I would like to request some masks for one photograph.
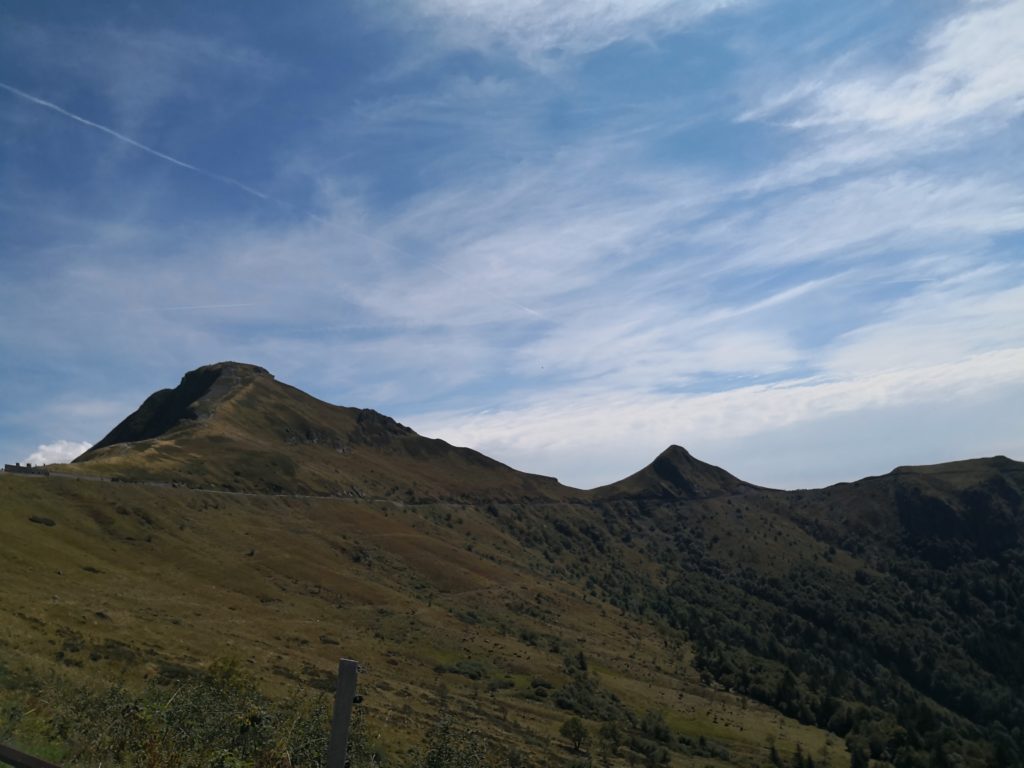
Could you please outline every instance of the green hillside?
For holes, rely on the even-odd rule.
[[[48,726],[60,686],[99,688],[114,683],[172,691],[219,660],[234,659],[271,699],[330,688],[339,655],[361,660],[365,731],[386,765],[410,765],[444,705],[462,726],[479,731],[493,765],[632,764],[711,765],[1020,765],[1024,747],[1024,464],[1000,458],[916,468],[820,490],[782,493],[749,485],[673,446],[630,479],[584,492],[419,435],[374,411],[330,406],[277,381],[257,367],[228,362],[189,373],[178,388],[157,393],[83,457],[43,478],[0,474],[0,555],[5,565],[0,663],[7,709],[12,737],[73,757],[74,747]],[[571,716],[580,718],[592,738],[583,751],[575,752],[559,729]]]

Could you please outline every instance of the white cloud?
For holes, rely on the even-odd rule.
[[[1024,385],[1024,326],[1020,322],[1024,283],[1019,268],[994,262],[978,267],[968,254],[926,257],[868,270],[854,270],[788,289],[746,305],[695,307],[683,312],[664,307],[666,326],[640,321],[638,313],[583,315],[578,324],[561,327],[531,347],[539,360],[565,360],[577,377],[543,382],[545,391],[512,394],[488,411],[457,410],[408,416],[410,426],[481,450],[518,467],[539,473],[559,472],[563,481],[583,487],[607,483],[636,469],[669,444],[678,443],[758,483],[793,487],[856,479],[857,473],[882,473],[898,463],[923,463],[998,451],[1021,457],[1024,411],[1011,405]],[[901,298],[885,301],[844,333],[800,351],[790,339],[809,330],[809,316],[826,328],[835,312],[869,309],[861,293],[877,279],[901,284]],[[783,374],[775,384],[755,384],[722,374],[773,371]],[[718,374],[711,392],[693,391],[688,374],[710,369]],[[800,377],[799,362],[813,373]]]
[[[349,199],[339,199],[325,220],[262,228],[249,226],[194,233],[188,247],[174,243],[175,259],[138,260],[139,242],[80,244],[81,262],[45,280],[43,291],[79,311],[106,346],[165,370],[224,358],[247,359],[323,394],[337,392],[353,405],[419,402],[511,374],[514,388],[585,386],[587,391],[690,386],[701,376],[801,376],[821,370],[857,376],[880,346],[836,348],[832,339],[870,321],[896,299],[872,296],[874,281],[914,281],[944,277],[937,264],[923,259],[962,245],[958,260],[944,266],[954,278],[984,263],[985,238],[1024,226],[1024,198],[1015,186],[985,179],[957,179],[902,173],[844,183],[783,197],[737,201],[729,184],[677,171],[625,173],[629,147],[596,143],[493,178],[451,181],[389,216],[374,216]],[[905,342],[915,352],[935,345],[933,364],[997,347],[971,342],[992,333],[987,315],[978,311],[964,322],[957,348],[921,337]],[[811,261],[817,272],[774,277],[773,269]],[[905,339],[898,330],[913,320],[902,316],[878,336]],[[62,345],[64,336],[43,328],[38,343]],[[25,293],[0,289],[11,307],[28,302]],[[916,323],[927,332],[931,308],[918,311]],[[965,305],[995,289],[976,285]],[[169,312],[160,307],[217,307]],[[512,390],[499,396],[503,402],[520,395]],[[36,308],[33,323],[47,322]],[[892,344],[885,356],[901,356]]]
[[[819,456],[784,452],[785,436],[798,428],[807,444],[826,445],[837,418],[850,425],[875,413],[908,431],[900,440],[906,451],[899,464],[932,459],[937,447],[946,458],[964,457],[958,450],[959,432],[945,435],[938,447],[911,438],[915,429],[935,435],[934,422],[998,399],[1003,402],[1024,383],[1024,346],[969,357],[959,361],[831,379],[821,378],[745,387],[705,394],[669,394],[646,390],[589,393],[568,389],[526,399],[522,404],[483,412],[462,411],[421,414],[404,420],[419,432],[473,447],[521,469],[550,475],[558,467],[561,481],[583,487],[607,483],[633,472],[670,444],[683,444],[696,454],[753,481],[769,485],[814,485],[857,478],[854,472],[878,467],[875,441],[834,434],[831,447]],[[1024,411],[1007,409],[964,431],[967,435],[984,432],[992,443],[1004,443],[1008,451],[1024,448],[1019,437],[1024,426]],[[751,440],[762,446],[766,454],[753,458],[744,446]],[[893,452],[883,451],[889,461]]]
[[[793,123],[797,127],[832,125],[904,130],[938,126],[985,114],[1000,119],[1015,116],[1024,109],[1024,80],[1019,76],[1024,67],[1024,47],[1020,45],[1024,32],[1024,4],[1018,0],[999,3],[977,3],[968,11],[950,20],[931,35],[923,45],[921,59],[917,67],[895,78],[884,72],[826,83],[814,90],[804,111]]]
[[[652,383],[661,387],[680,386],[703,374],[769,374],[784,370],[802,358],[783,328],[734,322],[726,311],[719,320],[707,305],[673,306],[671,301],[657,301],[642,295],[632,300],[624,299],[615,304],[577,307],[573,316],[546,331],[541,337],[522,346],[516,356],[516,369],[522,373],[562,374],[578,379],[599,380],[605,388]]]
[[[845,334],[823,356],[823,368],[832,375],[841,376],[942,364],[952,361],[967,360],[990,352],[1024,346],[1024,286],[1019,275],[1008,269],[991,267],[979,269],[975,274],[961,274],[927,283],[915,294],[891,303],[875,321],[866,323]]]
[[[61,463],[67,463],[78,457],[93,445],[87,442],[71,441],[62,439],[48,444],[39,445],[36,450],[26,459],[26,463],[37,465]]]
[[[941,244],[947,248],[952,241],[976,242],[989,236],[1024,229],[1024,192],[1020,185],[993,178],[960,178],[904,172],[890,172],[843,180],[816,189],[800,191],[797,195],[750,206],[737,214],[718,217],[696,234],[699,241],[715,245],[730,254],[730,262],[773,267],[825,259],[856,261],[867,254]]]
[[[442,37],[448,44],[485,50],[507,49],[532,66],[544,67],[561,56],[586,54],[625,40],[644,42],[675,31],[719,10],[749,3],[750,0],[411,0],[410,5],[418,14],[438,21]]]
[[[1018,74],[1024,70],[1024,1],[968,2],[965,10],[932,29],[901,64],[883,68],[860,56],[848,53],[832,66],[823,65],[826,74],[789,84],[782,92],[769,93],[758,105],[739,116],[740,121],[774,119],[805,135],[798,155],[749,182],[753,190],[804,183],[848,171],[861,173],[916,156],[949,152],[982,140],[1007,127],[1024,112],[1024,80]]]

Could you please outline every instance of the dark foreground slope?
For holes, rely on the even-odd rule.
[[[28,668],[56,663],[86,677],[145,673],[158,677],[204,665],[230,650],[272,680],[325,681],[339,652],[366,659],[373,715],[397,746],[429,722],[439,686],[492,739],[546,764],[575,760],[556,733],[564,718],[577,714],[596,732],[602,723],[616,723],[624,743],[605,756],[613,763],[667,760],[678,765],[766,765],[779,752],[792,764],[794,748],[830,765],[1020,765],[1024,747],[1024,465],[1001,457],[895,471],[885,476],[813,491],[781,492],[754,487],[673,447],[631,478],[587,493],[519,472],[474,452],[424,438],[374,412],[326,405],[250,366],[219,364],[188,374],[177,389],[156,394],[69,471],[125,479],[115,484],[60,479],[0,478],[0,554],[9,565],[2,608],[18,618],[0,642],[17,645]]]
[[[621,502],[606,523],[665,570],[652,580],[627,580],[611,569],[604,574],[606,591],[619,593],[618,603],[663,620],[695,642],[697,666],[709,677],[808,723],[815,723],[845,738],[856,754],[905,765],[1020,764],[1024,715],[1024,512],[1024,465],[1000,457],[932,467],[904,468],[882,477],[810,492],[746,494],[700,501]]]

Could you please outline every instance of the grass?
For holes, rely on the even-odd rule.
[[[5,564],[5,588],[0,595],[0,609],[13,618],[0,631],[0,650],[17,650],[24,672],[42,676],[54,668],[81,681],[117,680],[132,688],[193,673],[219,658],[234,657],[269,696],[283,696],[297,685],[329,689],[338,655],[360,659],[366,716],[388,744],[394,760],[411,753],[433,720],[439,691],[446,690],[453,710],[492,741],[536,755],[559,755],[557,728],[567,715],[550,702],[523,697],[526,681],[537,676],[559,686],[566,681],[562,656],[581,649],[591,658],[599,681],[635,712],[662,707],[680,734],[709,736],[737,756],[738,764],[757,765],[766,750],[765,734],[778,732],[777,714],[752,705],[738,726],[722,723],[690,667],[681,679],[658,670],[677,669],[675,653],[652,626],[624,616],[568,583],[553,583],[524,565],[530,558],[499,530],[487,536],[488,515],[471,507],[436,505],[436,511],[342,500],[227,495],[139,485],[0,476],[0,556]],[[453,509],[478,541],[473,553],[453,542],[444,515]],[[780,741],[815,745],[825,736],[787,720]],[[461,663],[479,663],[485,671],[480,680],[436,669]],[[681,685],[696,704],[685,719],[672,716]],[[31,514],[45,514],[57,523],[51,528],[29,522]],[[523,614],[522,606],[543,606],[542,621]],[[489,680],[509,677],[514,686],[488,689]],[[477,619],[466,624],[468,609]]]
[[[573,764],[558,728],[572,710],[596,732],[599,716],[618,719],[631,741],[610,762],[764,766],[772,748],[786,760],[796,751],[838,765],[848,757],[825,733],[738,695],[741,690],[802,719],[848,734],[853,746],[910,767],[958,754],[964,764],[1011,763],[1024,742],[994,721],[1022,719],[1019,622],[1005,630],[996,617],[1019,617],[1024,584],[1023,466],[1002,458],[916,469],[819,490],[785,493],[751,487],[675,448],[623,482],[587,493],[515,471],[469,450],[422,438],[376,412],[330,406],[247,368],[229,365],[194,406],[200,417],[142,441],[108,446],[65,470],[81,479],[0,476],[0,559],[5,569],[0,608],[11,619],[0,627],[0,657],[15,663],[14,678],[44,679],[55,671],[84,687],[114,680],[131,692],[196,678],[217,659],[233,657],[274,701],[299,688],[329,690],[339,654],[362,661],[366,721],[388,744],[389,764],[417,765],[441,704],[511,763]],[[123,482],[89,482],[88,475],[112,476]]]

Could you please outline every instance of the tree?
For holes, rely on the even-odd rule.
[[[622,736],[617,724],[608,720],[602,724],[599,729],[599,736],[602,742],[608,744],[613,751],[618,748],[622,741]]]
[[[570,742],[574,751],[579,752],[588,739],[588,733],[586,728],[580,719],[576,717],[573,717],[564,722],[560,729],[560,734]]]
[[[599,747],[599,752],[601,759],[601,764],[606,767],[611,765],[611,757],[616,753],[621,742],[621,734],[617,725],[611,721],[602,723],[598,731]]]
[[[858,743],[848,743],[851,760],[850,763],[851,768],[869,768],[870,765],[867,751],[862,744]]]

